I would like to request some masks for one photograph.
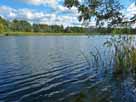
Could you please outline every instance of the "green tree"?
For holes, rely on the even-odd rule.
[[[20,26],[19,28],[20,25],[18,20],[16,19],[15,19],[11,22],[10,29],[13,31],[19,31],[20,29],[19,30]]]
[[[8,27],[8,24],[6,20],[1,17],[0,18],[0,32],[4,32],[7,31]]]
[[[40,32],[40,28],[39,24],[33,24],[33,32]]]
[[[4,32],[4,26],[0,21],[0,33]]]
[[[80,12],[79,21],[90,21],[95,18],[97,23],[96,22],[97,26],[102,26],[105,24],[105,20],[109,27],[110,26],[116,25],[122,22],[123,14],[122,16],[121,9],[124,7],[120,4],[119,0],[84,0],[83,2],[79,2],[79,0],[65,0],[64,5],[69,8],[73,7],[73,6],[77,7],[79,12]]]
[[[30,23],[24,20],[21,20],[20,23],[20,29],[21,31],[30,32],[32,31],[32,28]]]
[[[12,31],[23,31],[28,32],[32,31],[32,28],[30,23],[24,20],[20,20],[14,19],[11,23],[11,25],[10,26]]]

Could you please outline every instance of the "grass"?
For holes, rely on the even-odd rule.
[[[112,55],[102,55],[104,54],[99,51],[102,51],[96,48],[94,48],[93,52],[90,52],[90,53],[92,60],[88,59],[88,56],[84,55],[84,52],[81,53],[84,57],[89,65],[90,68],[98,68],[96,69],[103,67],[103,70],[107,71],[108,69],[108,67],[112,67],[113,71],[113,76],[117,78],[127,77],[129,75],[136,76],[136,48],[134,44],[135,40],[136,39],[132,39],[132,36],[122,36],[118,38],[113,38],[109,41],[106,44],[108,49],[112,49],[110,50],[108,50],[103,53],[112,53]],[[108,58],[108,60],[104,60],[107,58]]]
[[[0,36],[81,36],[88,35],[86,36],[95,35],[120,35],[118,34],[108,34],[110,33],[104,34],[106,33],[91,32],[87,33],[86,31],[86,33],[74,32],[69,33],[63,32],[59,33],[53,32],[2,32],[4,33],[0,33]]]
[[[115,59],[115,64],[114,68],[115,66],[114,70],[115,68],[114,72],[115,76],[122,75],[122,74],[126,76],[126,74],[130,74],[135,75],[136,73],[136,48],[132,47],[127,47],[125,48],[121,51],[116,52]]]
[[[80,35],[80,36],[83,35],[88,35],[85,33],[62,33],[64,32],[60,33],[50,33],[36,32],[5,32],[1,35],[10,36],[59,36],[68,35],[66,36],[73,35],[71,36],[77,35],[75,36]]]
[[[124,79],[130,77],[136,80],[136,48],[134,44],[135,40],[132,39],[127,36],[127,37],[124,38],[122,37],[117,40],[113,39],[110,42],[114,51],[113,55],[109,61],[109,59],[105,62],[110,62],[110,60],[112,60],[114,61],[113,65],[112,63],[108,63],[112,66],[113,71],[112,74],[112,79],[114,79],[115,81],[115,82],[122,83],[123,80],[124,82]],[[88,102],[92,100],[92,102],[109,102],[113,97],[110,93],[113,91],[112,88],[108,87],[110,88],[106,87],[106,89],[106,91],[99,90],[99,86],[98,89],[96,85],[95,84],[94,91],[92,87],[90,88],[91,92],[92,93],[88,93],[89,91],[88,89],[86,94],[85,92],[87,91],[82,91],[74,97],[72,98],[76,100],[74,101],[71,102]],[[108,65],[107,63],[101,64],[98,63],[103,62],[104,62],[103,56],[99,49],[98,48],[95,55],[95,52],[91,52],[92,58],[97,60],[91,61],[93,65],[98,65],[98,68],[106,66],[108,67]],[[102,83],[97,84],[103,87],[104,87],[105,83],[106,82],[102,82]],[[87,62],[89,62],[89,59],[86,58]],[[108,84],[109,85],[110,85],[109,81]],[[93,68],[92,66],[89,67]],[[118,79],[122,79],[120,80],[118,80]],[[128,83],[131,84],[133,83]],[[109,46],[108,48],[110,48]],[[96,92],[95,90],[96,88]]]
[[[107,44],[109,48],[112,48],[113,55],[109,61],[109,58],[107,62],[113,61],[113,63],[109,63],[113,68],[113,76],[117,77],[121,77],[122,76],[127,77],[127,75],[129,75],[136,76],[136,48],[134,44],[135,41],[136,40],[131,37],[133,36],[120,36],[117,38],[113,38],[109,41],[108,42]],[[103,66],[108,66],[108,64],[103,61],[105,60],[101,58],[102,54],[98,52],[100,51],[98,50],[96,55],[97,59],[100,59],[99,61],[97,60],[96,60],[94,64],[98,65],[100,60],[100,62],[104,62],[102,66],[105,67]],[[107,53],[109,53],[108,51]]]
[[[0,37],[2,36],[6,36],[5,35],[4,33],[0,33]]]

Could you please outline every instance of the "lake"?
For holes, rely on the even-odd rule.
[[[118,79],[114,78],[112,73],[113,71],[113,66],[114,62],[110,59],[114,52],[113,48],[108,47],[103,45],[106,41],[112,38],[112,36],[61,36],[21,36],[17,37],[0,37],[0,102],[136,102],[136,78],[128,77],[124,79]]]

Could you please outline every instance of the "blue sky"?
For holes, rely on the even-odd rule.
[[[79,14],[76,8],[74,7],[70,10],[67,8],[63,6],[63,0],[0,0],[0,16],[1,16],[9,20],[12,20],[16,18],[19,19],[23,19],[28,21],[32,23],[44,23],[52,25],[53,24],[57,24],[67,26],[79,26],[83,23],[81,22],[79,22],[77,18]],[[121,2],[125,7],[127,9],[123,10],[125,11],[129,9],[129,12],[130,12],[132,8],[136,9],[133,7],[129,7],[132,6],[132,0],[121,0]],[[92,26],[94,23],[95,22],[92,22]],[[128,17],[129,15],[129,13],[127,15]],[[134,10],[133,13],[135,12]]]

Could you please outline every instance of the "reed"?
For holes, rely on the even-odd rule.
[[[84,58],[87,62],[90,68],[92,68],[99,69],[96,71],[96,75],[97,74],[101,74],[101,73],[101,70],[100,71],[99,68],[103,68],[102,70],[103,70],[107,71],[106,76],[109,71],[111,71],[109,68],[110,66],[112,69],[112,73],[110,80],[111,79],[115,79],[112,81],[119,82],[117,83],[124,81],[122,78],[132,77],[133,79],[136,78],[136,48],[134,44],[135,40],[136,39],[132,39],[132,37],[126,36],[120,36],[118,39],[116,36],[113,40],[113,38],[104,43],[104,45],[107,48],[105,52],[104,52],[105,54],[102,53],[98,48],[94,48],[95,50],[94,52],[94,50],[90,52],[90,56],[85,55],[84,52],[81,52]],[[88,102],[92,101],[97,102],[110,102],[111,99],[112,101],[112,94],[110,94],[112,91],[110,86],[104,86],[106,85],[106,81],[109,79],[109,75],[107,78],[107,75],[104,83],[103,79],[101,84],[100,82],[97,87],[97,85],[94,85],[94,87],[90,87],[90,89],[85,90],[81,91],[78,95],[74,97],[74,101],[71,102]],[[120,79],[122,80],[118,80],[118,79]],[[92,57],[90,58],[87,57]],[[97,73],[98,72],[100,72],[100,73]]]
[[[109,45],[107,46],[112,48],[114,53],[113,54],[114,56],[112,58],[114,62],[113,67],[113,75],[116,76],[120,77],[120,75],[127,76],[128,74],[135,75],[136,73],[136,49],[134,44],[135,40],[136,39],[132,38],[132,36],[118,36],[120,37],[116,38],[117,37],[110,39],[110,41],[108,41],[104,44],[107,45]]]
[[[130,74],[135,75],[136,73],[136,49],[134,43],[135,41],[136,40],[131,37],[133,36],[122,36],[116,37],[116,35],[113,39],[113,36],[111,39],[104,43],[104,47],[105,45],[107,48],[105,52],[106,54],[107,52],[107,55],[103,54],[98,48],[94,48],[93,53],[91,50],[90,54],[92,58],[90,62],[90,58],[86,58],[89,56],[84,55],[84,52],[82,52],[82,54],[88,63],[88,64],[90,68],[94,68],[98,69],[103,67],[103,71],[104,70],[108,71],[109,67],[112,67],[113,72],[113,76],[117,76],[120,77],[120,75],[128,76],[126,75]],[[110,50],[107,50],[108,49]]]

